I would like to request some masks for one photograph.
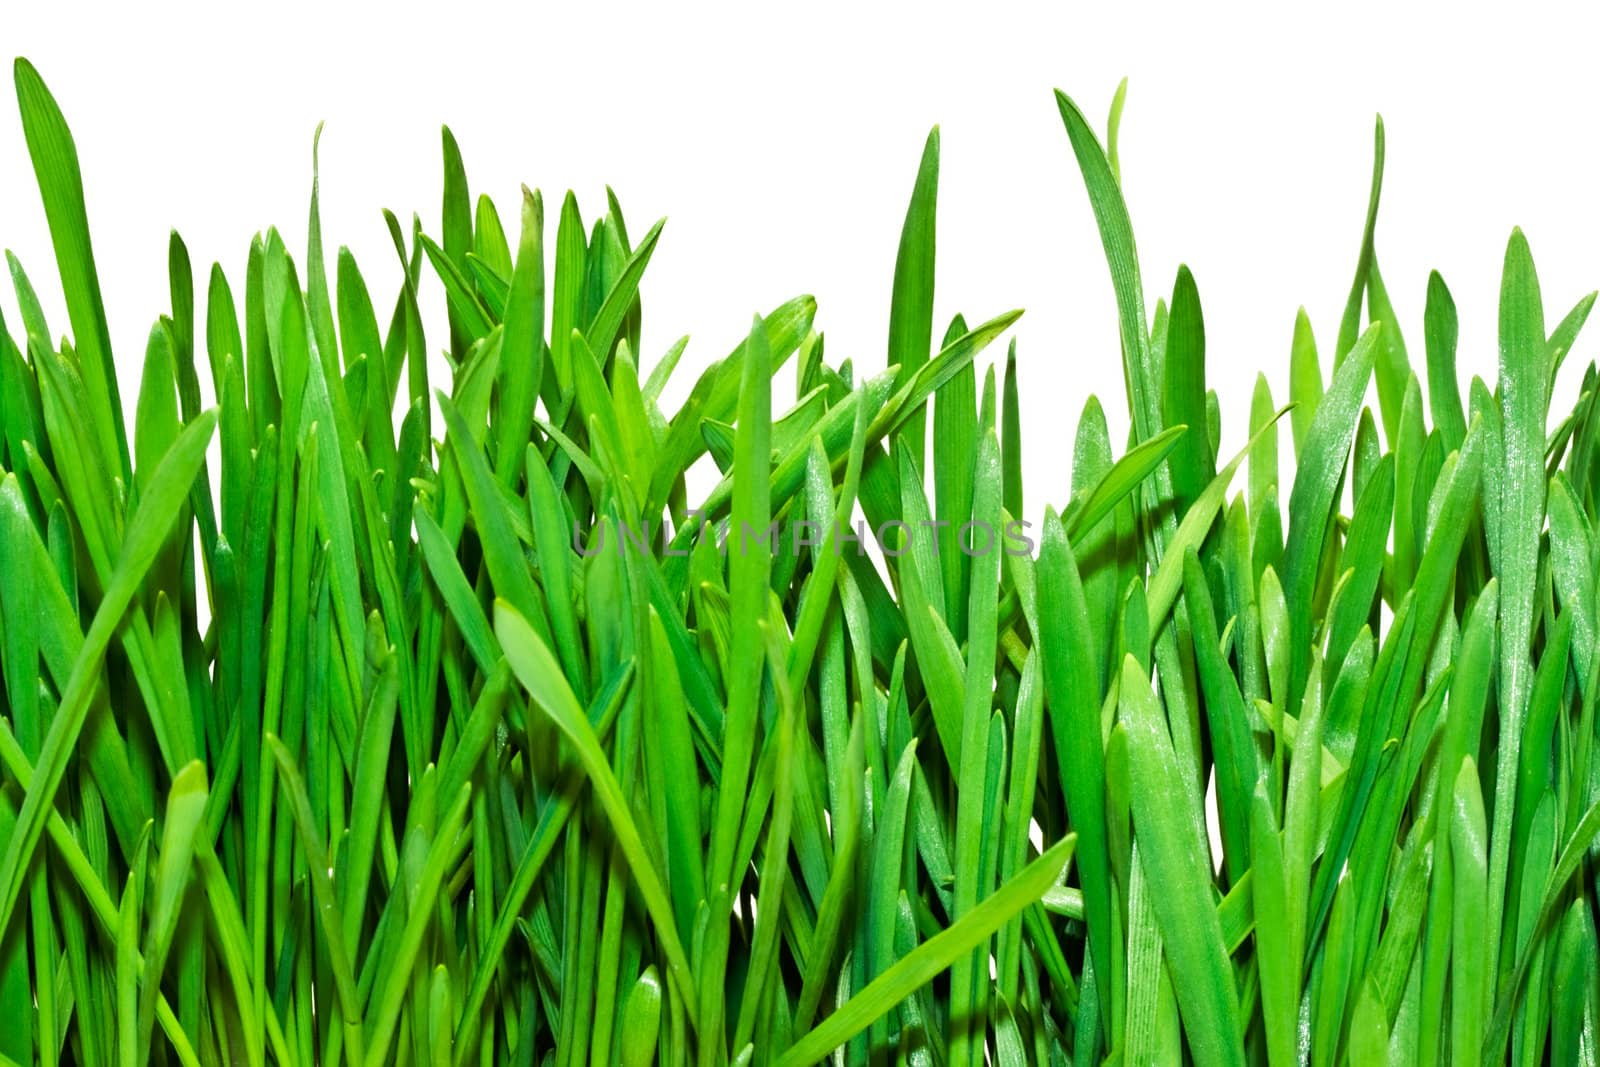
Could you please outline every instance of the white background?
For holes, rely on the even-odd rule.
[[[1018,326],[1029,516],[1066,495],[1073,428],[1086,395],[1099,392],[1119,440],[1126,425],[1112,296],[1092,217],[1050,91],[1060,86],[1100,121],[1121,76],[1132,76],[1120,153],[1151,305],[1183,261],[1196,273],[1206,314],[1210,379],[1223,398],[1226,451],[1237,447],[1258,369],[1283,399],[1294,310],[1309,308],[1326,361],[1357,254],[1366,200],[1374,111],[1386,115],[1390,160],[1377,242],[1385,276],[1422,375],[1421,308],[1428,269],[1441,268],[1461,308],[1461,371],[1494,377],[1497,276],[1509,228],[1520,223],[1531,238],[1553,323],[1600,278],[1595,182],[1596,16],[1517,9],[1499,20],[1333,4],[1322,17],[1243,8],[1222,16],[1148,8],[1129,15],[1038,9],[865,10],[865,5],[683,11],[475,8],[336,10],[278,2],[231,15],[196,5],[136,13],[28,3],[0,15],[4,49],[33,58],[67,114],[78,143],[99,270],[129,409],[149,324],[167,307],[165,248],[170,226],[185,235],[200,280],[219,258],[240,292],[249,235],[272,223],[303,250],[313,127],[321,119],[325,242],[352,246],[385,318],[399,277],[379,207],[418,212],[438,235],[440,122],[452,124],[475,192],[490,191],[512,225],[519,181],[545,190],[550,236],[561,192],[574,187],[590,220],[613,184],[636,234],[662,214],[670,219],[644,285],[645,368],[681,333],[693,335],[680,382],[735,343],[751,316],[803,291],[817,295],[830,360],[882,367],[894,252],[922,141],[933,122],[943,126],[936,335],[956,310],[976,321],[1013,306],[1028,309]],[[10,92],[0,111],[0,240],[27,264],[58,332],[66,328],[44,220]],[[1594,325],[1567,366],[1560,401],[1594,352]],[[0,305],[16,334],[15,302],[4,292]]]

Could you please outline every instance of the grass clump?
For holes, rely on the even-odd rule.
[[[978,358],[1019,316],[953,322],[936,346],[932,310],[938,133],[922,157],[899,251],[885,371],[827,360],[809,296],[777,305],[666,414],[660,398],[685,346],[641,364],[639,284],[662,227],[632,237],[615,200],[588,226],[569,195],[548,232],[542,198],[526,190],[507,227],[489,198],[471,199],[458,146],[445,132],[443,216],[437,231],[386,216],[404,274],[398,295],[377,307],[351,254],[325,255],[313,183],[309,248],[297,259],[274,230],[252,240],[242,279],[212,267],[201,295],[181,239],[170,243],[171,308],[151,328],[130,432],[124,421],[72,139],[38,73],[17,61],[17,97],[56,252],[71,338],[52,332],[21,263],[10,261],[21,318],[0,333],[0,1055],[15,1063],[684,1064],[1073,1063],[1578,1062],[1596,1052],[1595,799],[1597,372],[1588,365],[1576,410],[1552,421],[1550,391],[1595,297],[1548,327],[1527,242],[1515,232],[1506,250],[1497,384],[1457,385],[1455,307],[1437,274],[1428,283],[1421,387],[1378,269],[1370,214],[1344,319],[1323,357],[1302,314],[1292,347],[1290,408],[1257,386],[1244,452],[1219,456],[1220,400],[1207,390],[1200,298],[1187,270],[1149,312],[1112,156],[1070,100],[1057,96],[1114,279],[1133,434],[1119,457],[1093,398],[1076,431],[1071,495],[1024,529],[1015,350],[979,384]],[[418,291],[441,284],[448,302],[447,381],[432,381]],[[881,555],[860,553],[855,516],[887,537]],[[685,474],[699,463],[721,480],[692,502]],[[773,410],[778,374],[794,374],[797,404]]]

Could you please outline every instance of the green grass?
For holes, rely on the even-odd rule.
[[[641,354],[640,282],[662,230],[630,231],[614,198],[587,221],[569,194],[547,228],[541,194],[527,191],[508,217],[469,190],[461,151],[446,130],[440,225],[388,221],[404,281],[378,305],[348,250],[325,251],[314,190],[304,258],[272,231],[252,239],[243,276],[212,267],[200,291],[181,238],[170,242],[171,305],[150,330],[129,434],[97,279],[75,146],[39,74],[19,59],[15,86],[71,323],[48,323],[20,262],[9,260],[21,315],[0,336],[0,1062],[59,1064],[534,1064],[857,1065],[1591,1062],[1600,1051],[1593,845],[1600,831],[1597,374],[1589,363],[1572,413],[1550,412],[1551,390],[1595,297],[1549,326],[1527,242],[1514,232],[1505,251],[1497,382],[1458,383],[1456,310],[1442,278],[1431,277],[1415,368],[1374,253],[1383,127],[1356,274],[1331,350],[1295,321],[1288,403],[1208,392],[1201,297],[1187,270],[1149,307],[1115,160],[1120,91],[1103,141],[1068,97],[1056,96],[1114,279],[1132,435],[1118,450],[1092,397],[1076,428],[1070,496],[1049,501],[1034,552],[962,551],[962,524],[996,532],[1024,514],[1017,350],[982,370],[1020,313],[933,322],[939,134],[930,135],[912,189],[894,279],[886,368],[829,360],[806,295],[755,318],[742,345],[702,370],[673,414],[661,399],[685,346]],[[911,531],[870,556],[848,538],[855,517]],[[1243,452],[1218,454],[1223,417],[1249,427]],[[422,321],[420,293],[443,290],[449,324]],[[793,376],[797,404],[773,410],[778,376]],[[689,498],[689,470],[713,473],[709,495]]]

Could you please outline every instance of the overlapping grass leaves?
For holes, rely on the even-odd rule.
[[[1528,241],[1514,232],[1504,259],[1498,382],[1459,386],[1456,305],[1437,273],[1425,285],[1426,400],[1375,252],[1384,145],[1382,124],[1355,276],[1326,371],[1304,311],[1292,323],[1286,409],[1257,381],[1243,451],[1219,457],[1223,423],[1244,401],[1208,392],[1199,281],[1180,268],[1168,299],[1148,305],[1117,157],[1123,86],[1102,140],[1073,100],[1055,98],[1111,271],[1132,433],[1120,456],[1093,397],[1074,435],[1071,485],[1023,491],[1019,392],[1030,354],[1013,339],[999,378],[984,358],[1021,313],[934,329],[940,133],[927,137],[898,247],[884,368],[830,355],[805,295],[758,315],[671,412],[662,399],[689,341],[645,352],[641,287],[664,227],[630,231],[614,194],[589,221],[569,193],[548,236],[541,193],[524,189],[508,219],[470,187],[462,146],[445,130],[440,226],[384,213],[402,270],[385,306],[347,248],[326,263],[315,165],[305,258],[272,230],[251,241],[242,278],[212,267],[202,307],[184,242],[169,244],[170,305],[149,330],[129,435],[88,230],[91,203],[66,121],[31,64],[17,62],[17,94],[67,308],[71,336],[53,335],[24,265],[9,258],[22,332],[0,337],[0,1056],[18,1063],[658,1064],[1244,1062],[1574,1062],[1600,1045],[1592,848],[1600,829],[1595,783],[1598,372],[1585,366],[1574,411],[1552,419],[1551,396],[1595,299],[1586,296],[1549,332]],[[437,285],[447,302],[446,381],[431,372],[420,294]],[[1279,426],[1289,426],[1295,474],[1279,486]],[[709,494],[689,496],[695,464],[716,466]],[[780,373],[794,374],[796,404],[775,409]],[[204,346],[215,407],[205,407],[196,347]]]

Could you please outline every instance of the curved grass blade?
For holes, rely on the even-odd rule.
[[[1058,877],[1072,853],[1075,837],[1069,834],[955,923],[928,939],[859,991],[812,1030],[800,1038],[775,1061],[775,1067],[800,1067],[818,1062],[867,1027],[871,1022],[928,982],[1030,904],[1035,903]]]
[[[87,431],[97,435],[97,445],[106,464],[117,464],[125,485],[130,481],[131,464],[110,341],[89,232],[79,162],[75,144],[62,112],[34,66],[27,59],[18,57],[14,66],[14,78],[23,129],[42,197],[60,273],[78,358],[86,369],[85,380],[92,424]]]
[[[908,384],[929,359],[933,336],[933,308],[937,195],[940,147],[940,131],[936,125],[928,134],[901,233],[894,272],[888,339],[888,364],[900,367],[898,383]],[[908,423],[901,433],[920,468],[924,462],[925,420]]]
[[[209,409],[182,432],[157,469],[129,524],[121,555],[84,639],[84,643],[36,762],[36,775],[18,813],[17,826],[0,864],[0,929],[7,927],[28,866],[90,708],[105,651],[144,576],[162,546],[200,468],[217,419],[216,409]]]
[[[495,629],[518,680],[568,739],[607,816],[653,923],[692,1026],[696,1019],[693,995],[695,988],[688,960],[677,935],[671,905],[641,838],[625,798],[588,719],[564,679],[560,668],[547,646],[510,604],[498,598],[495,603]]]

